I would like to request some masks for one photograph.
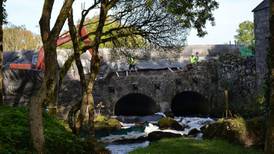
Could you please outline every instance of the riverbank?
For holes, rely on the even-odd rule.
[[[240,145],[232,144],[222,140],[199,140],[187,138],[178,138],[174,139],[163,139],[156,142],[152,142],[149,146],[144,148],[140,148],[129,153],[132,154],[160,154],[158,153],[165,154],[177,154],[181,153],[186,154],[237,154],[242,154],[246,153],[251,154],[263,154],[263,152],[259,150],[253,149],[248,149],[241,146]]]
[[[11,153],[34,153],[31,145],[29,127],[28,114],[28,110],[23,107],[18,107],[0,106],[0,153],[6,154]],[[50,116],[46,113],[44,113],[43,118],[44,131],[45,139],[45,153],[55,153],[60,154],[69,153],[73,154],[74,153],[92,153],[94,148],[97,153],[108,153],[108,151],[104,149],[103,145],[98,143],[95,141],[91,144],[86,141],[86,140],[75,135],[68,129],[66,128],[66,124],[62,121]]]

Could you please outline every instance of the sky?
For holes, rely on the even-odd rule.
[[[232,42],[234,42],[234,35],[236,35],[236,30],[241,22],[248,20],[253,21],[253,15],[252,10],[263,0],[217,0],[219,3],[219,8],[216,10],[214,12],[215,21],[216,25],[212,26],[208,23],[205,30],[209,33],[204,37],[199,39],[195,30],[191,30],[187,39],[187,44],[222,44]],[[6,4],[6,8],[8,15],[8,22],[17,25],[25,25],[26,28],[37,34],[40,32],[39,27],[39,19],[42,12],[43,0],[8,0]],[[73,5],[74,11],[74,16],[75,20],[80,19],[81,7],[85,3],[86,8],[92,1],[90,0],[76,0]],[[61,7],[63,0],[56,0],[56,3],[54,4],[52,20],[55,21],[57,14]]]

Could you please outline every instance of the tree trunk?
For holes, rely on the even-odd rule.
[[[95,110],[94,98],[92,93],[94,86],[95,81],[97,76],[99,72],[100,64],[100,60],[98,55],[96,53],[98,52],[94,52],[93,57],[92,55],[91,69],[90,76],[89,80],[87,84],[87,95],[88,95],[87,99],[89,102],[89,106],[88,110],[89,116],[88,121],[89,119],[88,123],[90,127],[90,131],[89,129],[90,135],[88,136],[93,137],[94,133],[94,118],[95,114],[94,110]]]
[[[269,112],[267,116],[268,116],[267,123],[266,141],[265,144],[265,153],[268,154],[273,154],[274,152],[274,81],[273,83],[274,75],[274,37],[274,3],[271,1],[269,1],[270,5],[269,4],[270,12],[270,31],[271,35],[270,40],[270,48],[268,56],[271,56],[271,78],[271,84],[268,86],[272,86],[271,90],[271,96],[268,107],[269,108],[268,110]]]
[[[86,80],[84,73],[83,66],[81,62],[80,55],[81,55],[79,41],[77,34],[78,34],[76,28],[74,24],[73,15],[73,11],[72,9],[68,16],[68,22],[69,30],[73,45],[74,51],[74,57],[78,71],[80,77],[80,81],[82,89],[82,98],[80,104],[81,105],[77,105],[74,107],[72,109],[73,116],[76,116],[75,112],[76,112],[79,106],[80,112],[79,117],[73,117],[73,119],[78,119],[72,121],[77,123],[71,125],[74,127],[72,128],[74,133],[75,132],[79,133],[80,129],[83,129],[83,125],[86,124],[87,127],[89,125],[84,121],[88,121],[88,114],[87,110],[89,107],[89,98]]]
[[[76,28],[72,26],[72,16],[69,22],[70,31],[71,33],[72,39],[74,43],[74,55],[79,73],[81,79],[82,89],[83,89],[82,94],[82,99],[80,107],[80,112],[79,116],[76,121],[72,116],[76,115],[75,112],[78,106],[78,105],[74,106],[69,117],[70,121],[76,122],[76,124],[71,124],[71,126],[76,127],[76,130],[80,128],[80,131],[88,132],[89,138],[89,139],[93,139],[94,137],[94,100],[93,95],[92,93],[97,74],[99,73],[100,61],[98,54],[98,51],[101,38],[103,29],[107,14],[109,8],[107,8],[108,1],[104,0],[102,0],[101,3],[100,13],[100,17],[97,29],[96,30],[96,35],[94,41],[95,42],[94,49],[92,54],[92,58],[90,66],[90,73],[87,81],[84,76],[83,69],[80,59],[79,44],[76,43],[75,29]],[[73,33],[72,34],[72,30],[74,29]]]
[[[65,0],[58,16],[54,25],[52,29],[50,29],[50,22],[51,16],[54,0],[45,0],[43,7],[42,15],[39,22],[44,51],[44,56],[45,68],[44,79],[41,87],[35,95],[31,98],[30,105],[29,115],[30,121],[30,129],[32,140],[33,146],[37,153],[43,153],[44,140],[42,120],[42,116],[43,108],[42,109],[43,102],[56,102],[57,86],[56,86],[58,82],[57,78],[58,72],[58,68],[56,48],[56,41],[67,18],[67,16],[72,6],[73,0]],[[52,107],[55,105],[49,105],[50,112],[52,112]]]
[[[56,75],[52,75],[52,74],[56,74],[57,66],[57,61],[53,59],[56,57],[56,52],[52,52],[56,50],[56,45],[51,43],[45,43],[44,46],[45,51],[48,51],[47,56],[45,56],[45,65],[47,66],[45,70],[44,79],[41,88],[35,94],[31,99],[29,108],[30,108],[29,112],[30,122],[30,128],[33,146],[37,153],[43,153],[44,148],[43,150],[45,139],[44,141],[43,126],[42,118],[43,110],[43,104],[45,101],[48,102],[54,100],[55,100],[56,94],[55,96],[57,80]]]
[[[76,130],[86,132],[88,132],[89,139],[94,137],[94,100],[93,95],[92,93],[96,77],[99,71],[99,67],[100,61],[98,55],[93,55],[91,67],[92,67],[91,70],[89,77],[89,78],[83,87],[82,98],[80,108],[80,112],[79,116],[76,121]]]
[[[33,147],[36,151],[39,154],[43,153],[44,149],[43,150],[45,141],[43,131],[43,121],[42,117],[43,109],[42,107],[43,103],[44,98],[45,100],[46,95],[46,91],[45,87],[46,87],[45,81],[43,81],[42,87],[39,89],[31,99],[29,106],[29,114],[30,130]]]
[[[86,115],[85,111],[86,112],[88,112],[89,118],[88,116],[89,132],[89,137],[92,138],[93,138],[94,134],[94,108],[95,110],[93,94],[92,93],[95,81],[97,76],[99,72],[100,64],[100,59],[98,54],[101,37],[103,32],[103,28],[105,23],[108,11],[107,4],[108,6],[108,1],[104,0],[101,1],[100,13],[99,22],[96,31],[95,39],[94,40],[95,44],[94,49],[92,55],[92,59],[90,65],[90,72],[89,77],[86,88],[87,88],[86,98],[83,97],[85,103],[83,103],[81,108],[82,116]],[[85,123],[85,119],[83,122]]]
[[[0,1],[1,5],[0,3],[1,7],[0,5],[2,12],[1,11],[0,24],[0,105],[4,103],[3,100],[3,73],[2,69],[3,65],[3,32],[4,16],[4,9],[3,9],[4,7],[3,0]]]
[[[44,58],[46,69],[45,67],[45,72],[46,88],[47,86],[46,92],[47,90],[46,98],[46,102],[45,102],[48,107],[48,113],[51,115],[55,115],[57,111],[57,103],[58,87],[59,83],[58,78],[59,74],[58,69],[57,54],[56,49],[56,45],[55,41],[53,42],[46,43],[46,46],[44,46],[44,50],[47,51],[47,54],[45,54],[45,60]]]

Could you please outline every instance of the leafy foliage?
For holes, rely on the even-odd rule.
[[[8,51],[25,50],[33,50],[38,48],[41,43],[40,42],[40,38],[39,36],[34,34],[23,26],[18,26],[10,24],[8,26],[3,29],[4,36],[3,41],[4,51]]]
[[[0,6],[0,10],[1,14],[0,19],[1,23],[4,22],[2,23],[6,23],[7,14],[5,8],[5,4],[6,0],[1,0],[1,4],[3,5]]]
[[[0,109],[0,153],[32,153],[32,149],[31,147],[29,127],[27,115],[28,111],[24,108],[16,108],[1,106]],[[92,148],[91,144],[88,144],[85,140],[78,137],[74,135],[70,132],[64,127],[64,122],[63,122],[52,117],[45,113],[43,121],[45,126],[44,130],[45,134],[46,144],[45,148],[47,153],[89,153]]]
[[[235,35],[235,38],[238,43],[247,47],[249,47],[249,48],[254,50],[255,44],[254,27],[254,26],[253,22],[249,21],[245,21],[239,24],[239,28],[237,30],[237,35]]]
[[[122,37],[130,35],[137,35],[141,36],[151,43],[161,46],[179,46],[183,44],[190,28],[195,28],[198,32],[198,36],[203,36],[207,33],[204,30],[206,22],[210,20],[213,25],[214,23],[213,11],[218,7],[218,3],[214,0],[205,1],[195,0],[191,1],[185,0],[175,0],[171,1],[165,0],[120,0],[117,5],[113,8],[111,16],[117,21],[121,21],[121,26],[111,33],[114,37]],[[130,33],[125,33],[124,29],[128,29]],[[115,35],[115,32],[120,35]]]
[[[100,44],[100,48],[111,48],[118,47],[133,48],[137,48],[146,46],[146,44],[145,39],[140,36],[132,36],[134,35],[130,36],[124,37],[119,38],[118,37],[116,41],[102,42],[104,43]],[[90,40],[94,40],[95,38],[95,31],[98,25],[99,18],[97,16],[94,17],[85,21],[85,22],[87,30],[90,35],[89,36]],[[103,32],[106,32],[112,29],[113,29],[117,28],[121,26],[119,21],[112,22],[112,20],[111,19],[107,19],[105,24],[103,28]],[[70,42],[67,43],[61,46],[61,48],[71,49],[72,47],[72,43]],[[113,35],[118,35],[116,34],[109,34],[102,36],[102,39],[107,39],[111,37]],[[129,31],[125,29],[126,33],[127,32]]]
[[[100,42],[100,47],[109,47],[107,48],[119,47],[134,48],[145,47],[149,45],[155,45],[168,47],[171,46],[180,46],[184,45],[188,32],[190,28],[196,28],[198,37],[206,35],[205,26],[208,21],[214,26],[214,22],[213,11],[218,8],[218,3],[214,0],[209,0],[205,1],[195,0],[191,1],[187,0],[175,0],[171,1],[165,0],[120,0],[114,3],[116,4],[111,6],[105,23],[104,24],[103,30]],[[99,17],[97,16],[85,21],[82,17],[80,24],[87,25],[90,39],[94,41],[97,28],[99,24]],[[84,12],[85,16],[88,11],[100,3],[98,0],[98,4],[95,4]],[[61,47],[72,48],[71,44],[70,44]]]
[[[211,12],[217,8],[218,8],[218,3],[214,0],[200,1],[202,0],[191,0],[193,1],[185,0],[171,0],[173,1],[167,0],[160,0],[160,3],[166,8],[167,12],[172,13],[172,15],[175,15],[177,19],[180,23],[183,28],[189,28],[194,27],[197,31],[197,35],[201,37],[207,34],[208,33],[204,30],[207,21],[210,21],[212,25],[215,25],[214,21],[213,12]]]

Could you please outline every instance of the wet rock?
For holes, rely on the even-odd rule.
[[[118,130],[121,129],[121,123],[116,119],[109,119],[108,118],[107,123],[110,128]]]
[[[184,130],[185,126],[180,125],[177,121],[169,117],[165,117],[167,118],[163,118],[158,121],[158,125],[160,129],[167,129],[180,130]]]
[[[171,112],[165,112],[165,114],[167,117],[171,117],[174,118],[174,113],[170,111]]]
[[[102,130],[106,131],[110,131],[122,129],[120,128],[122,127],[120,123],[117,119],[110,118],[106,118],[108,117],[102,115],[98,115],[95,119],[94,121],[95,123],[95,127],[94,127],[96,131]]]
[[[159,140],[163,138],[173,138],[182,137],[182,135],[178,134],[173,134],[175,133],[167,132],[155,131],[148,134],[148,140],[150,141],[154,141]]]
[[[188,134],[190,136],[197,136],[200,132],[198,129],[194,128],[195,129],[191,129]]]
[[[119,144],[127,144],[136,143],[140,143],[148,140],[148,138],[143,136],[139,137],[135,139],[127,139],[117,140],[112,143]]]

